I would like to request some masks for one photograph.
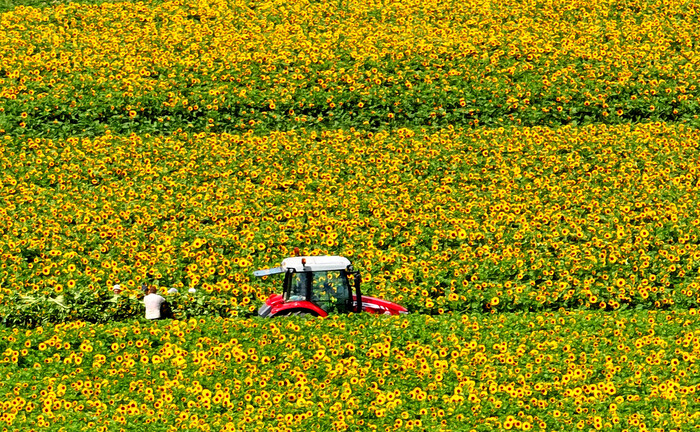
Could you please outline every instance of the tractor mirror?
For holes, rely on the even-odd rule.
[[[283,273],[283,269],[280,267],[276,267],[274,268],[257,270],[253,272],[254,276],[259,277]]]
[[[352,272],[354,286],[356,299],[356,308],[355,312],[362,312],[362,304],[361,283],[361,279],[360,272],[358,271],[356,272]]]

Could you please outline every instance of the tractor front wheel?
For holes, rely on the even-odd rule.
[[[290,311],[286,311],[274,316],[287,317],[291,316],[308,317],[317,317],[318,315],[312,312],[311,312],[304,310],[292,310]]]

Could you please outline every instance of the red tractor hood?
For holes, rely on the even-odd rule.
[[[324,317],[328,315],[326,312],[313,302],[303,300],[301,301],[295,301],[285,302],[283,296],[278,294],[274,294],[269,297],[263,305],[259,308],[258,313],[261,317],[272,317],[280,315],[287,315],[306,314]]]
[[[317,316],[326,317],[328,313],[312,302],[306,300],[285,302],[283,296],[279,294],[272,294],[258,310],[258,314],[263,317],[273,317],[279,315],[307,314]],[[407,314],[408,310],[397,304],[381,299],[363,295],[362,297],[362,310],[369,313],[376,314],[392,315]],[[356,300],[355,295],[352,299]]]
[[[407,309],[399,305],[389,301],[373,297],[362,295],[362,307],[363,311],[375,314],[393,315],[406,314],[408,313]],[[354,295],[352,299],[356,299]]]

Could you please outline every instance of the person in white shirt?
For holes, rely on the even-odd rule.
[[[161,307],[166,300],[161,296],[156,293],[157,291],[155,287],[150,287],[148,293],[144,298],[145,310],[145,318],[150,320],[154,320],[161,319]]]

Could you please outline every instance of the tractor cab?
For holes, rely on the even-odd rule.
[[[345,313],[350,312],[357,312],[356,307],[357,303],[354,298],[360,298],[359,283],[353,283],[351,287],[350,278],[354,281],[359,282],[359,274],[352,271],[352,266],[347,259],[340,257],[307,257],[305,258],[289,258],[283,261],[282,265],[286,268],[283,286],[283,297],[286,302],[309,301],[317,305],[324,311]]]
[[[259,316],[303,315],[326,316],[330,313],[345,313],[366,311],[391,314],[406,313],[405,309],[390,302],[370,297],[362,296],[360,288],[361,280],[359,272],[353,270],[352,265],[348,259],[340,256],[305,256],[285,258],[279,267],[255,271],[254,275],[259,277],[284,273],[284,278],[282,294],[273,295],[258,309]]]

